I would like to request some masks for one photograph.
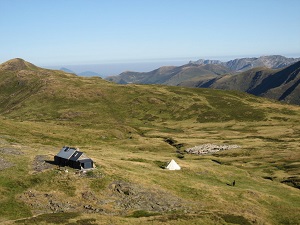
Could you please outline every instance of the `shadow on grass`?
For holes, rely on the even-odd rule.
[[[57,163],[52,160],[45,160],[45,164],[46,163],[53,165],[59,165]]]
[[[226,183],[226,185],[231,186],[235,186],[236,182],[235,180],[231,183]]]
[[[246,225],[251,225],[251,224],[247,219],[242,216],[240,216],[229,214],[221,214],[223,215],[219,215],[225,222],[233,224]]]
[[[45,164],[46,163],[53,165],[58,165],[55,161],[49,160],[45,160]]]

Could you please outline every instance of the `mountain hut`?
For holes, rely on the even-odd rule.
[[[61,149],[61,151],[55,156],[54,157],[54,161],[57,165],[64,166],[68,166],[77,169],[88,169],[93,168],[93,160],[88,157],[82,152],[77,148],[67,147],[66,146]]]

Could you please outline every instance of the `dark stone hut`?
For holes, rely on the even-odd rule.
[[[59,153],[55,156],[54,157],[54,161],[57,165],[64,166],[68,166],[77,169],[88,169],[93,168],[93,160],[86,156],[83,152],[79,151],[79,149],[75,148],[67,147],[63,147]]]

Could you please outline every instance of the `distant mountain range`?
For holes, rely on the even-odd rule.
[[[273,69],[276,69],[283,68],[292,64],[298,61],[300,61],[300,58],[287,58],[283,56],[279,55],[272,55],[270,56],[263,56],[256,58],[255,57],[251,58],[242,58],[231,60],[226,62],[222,62],[218,60],[206,60],[200,59],[196,61],[191,61],[188,63],[193,64],[217,64],[222,65],[228,68],[233,71],[240,72],[246,71],[253,68],[260,67],[265,67]]]
[[[75,72],[67,68],[63,67],[62,66],[59,70],[69,73],[77,74]]]
[[[252,69],[242,73],[234,75],[226,75],[204,81],[200,81],[193,87],[201,87],[218,89],[229,90],[237,90],[246,92],[255,95],[274,99],[300,105],[300,60],[292,65],[289,66],[283,69],[276,70],[263,67],[257,68]],[[189,86],[186,84],[180,84],[183,86]]]
[[[124,72],[117,76],[111,76],[106,78],[107,80],[122,84],[132,83],[145,84],[158,84],[171,85],[175,86],[187,80],[191,80],[208,79],[213,78],[220,75],[231,73],[231,70],[227,68],[222,65],[218,65],[208,64],[207,65],[201,64],[187,64],[182,66],[177,67],[173,66],[169,66],[161,67],[155,70],[148,72],[134,72],[128,71]]]
[[[300,58],[288,58],[278,55],[264,56],[256,58],[244,58],[231,60],[227,62],[222,62],[218,60],[205,60],[201,59],[196,61],[191,61],[185,65],[177,67],[173,66],[165,67],[161,67],[153,71],[140,73],[138,72],[126,71],[117,76],[108,77],[105,79],[121,84],[135,83],[140,84],[159,84],[177,86],[213,88],[228,90],[238,90],[250,93],[255,95],[262,96],[279,100],[294,104],[300,104],[299,73],[299,64]]]
[[[178,85],[183,82],[201,80],[208,77],[216,77],[220,75],[229,74],[233,74],[246,71],[255,68],[260,67],[264,67],[272,69],[276,69],[283,68],[292,64],[300,60],[300,58],[287,58],[283,56],[277,55],[270,56],[263,56],[256,58],[243,58],[231,60],[226,62],[222,62],[219,60],[208,60],[200,59],[196,61],[190,61],[188,64],[176,67],[175,66],[161,67],[152,71],[148,72],[139,72],[127,71],[122,73],[117,76],[110,76],[105,79],[118,83],[124,84],[128,83],[149,84],[157,84],[174,85]]]
[[[60,70],[68,73],[72,73],[77,75],[80,76],[88,76],[86,77],[93,76],[98,76],[100,77],[101,75],[95,72],[91,71],[86,71],[79,73],[77,73],[67,68],[63,67],[61,68],[60,69]]]
[[[91,71],[83,71],[85,72],[77,73],[77,75],[82,76],[96,76],[100,77],[101,75],[98,73]]]

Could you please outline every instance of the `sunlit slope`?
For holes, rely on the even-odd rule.
[[[280,70],[273,70],[265,68],[255,68],[239,74],[230,76],[231,75],[220,76],[217,78],[200,82],[194,86],[201,87],[206,87],[227,90],[235,90],[244,91],[251,94],[277,100],[286,102],[291,104],[295,104],[300,105],[300,62],[297,62],[289,66]]]
[[[129,85],[123,86],[110,83],[99,78],[84,78],[80,77],[60,71],[47,70],[35,67],[33,68],[21,68],[15,71],[5,70],[5,63],[0,67],[1,107],[1,113],[11,118],[21,118],[24,120],[46,120],[48,119],[62,121],[66,120],[73,121],[89,118],[98,122],[109,122],[113,121],[123,123],[127,121],[138,120],[158,120],[156,121],[192,119],[199,122],[206,122],[236,120],[246,120],[253,121],[265,119],[264,110],[262,107],[253,107],[256,103],[264,100],[255,98],[251,96],[235,92],[229,92],[201,89],[191,89],[160,86],[145,86]],[[15,63],[25,63],[20,59],[15,59]]]
[[[128,83],[143,84],[157,84],[170,85],[175,86],[183,82],[186,82],[192,80],[196,80],[207,79],[220,76],[218,75],[228,74],[232,72],[230,69],[225,67],[221,65],[215,65],[211,64],[207,65],[189,64],[178,66],[179,67],[173,66],[164,66],[149,72],[139,72],[127,71],[120,74],[121,75],[107,77],[106,79],[120,84]]]
[[[228,92],[216,90],[183,88],[177,87],[133,85],[119,85],[111,83],[96,77],[90,78],[85,78],[59,71],[47,70],[33,66],[27,67],[28,63],[20,59],[15,59],[1,65],[0,70],[0,111],[3,116],[22,121],[31,121],[48,122],[82,128],[97,128],[99,132],[103,132],[107,137],[115,137],[117,132],[122,137],[129,132],[138,133],[141,126],[172,121],[190,121],[191,123],[237,121],[260,121],[267,120],[268,107],[261,106],[261,102],[269,103],[268,101],[238,92]],[[7,69],[7,64],[12,65],[16,70]]]
[[[17,70],[7,69],[7,63],[0,65],[0,161],[0,222],[12,223],[12,219],[19,219],[39,215],[23,222],[29,224],[54,222],[52,213],[63,212],[54,216],[61,224],[82,223],[88,218],[102,223],[129,224],[275,224],[296,224],[299,219],[299,174],[300,112],[299,107],[280,103],[238,92],[196,88],[171,87],[154,85],[119,85],[105,81],[99,78],[84,78],[63,72],[38,68],[20,59],[15,59],[8,63]],[[98,169],[84,177],[68,167],[68,173],[54,167],[38,171],[36,165],[38,156],[45,156],[50,161],[64,144],[78,147],[94,160]],[[242,148],[204,156],[191,155],[184,153],[183,149],[206,143],[225,144],[236,144]],[[183,169],[180,171],[168,171],[160,168],[173,157]],[[168,144],[166,140],[174,141],[173,145]],[[230,186],[235,179],[236,186]]]

